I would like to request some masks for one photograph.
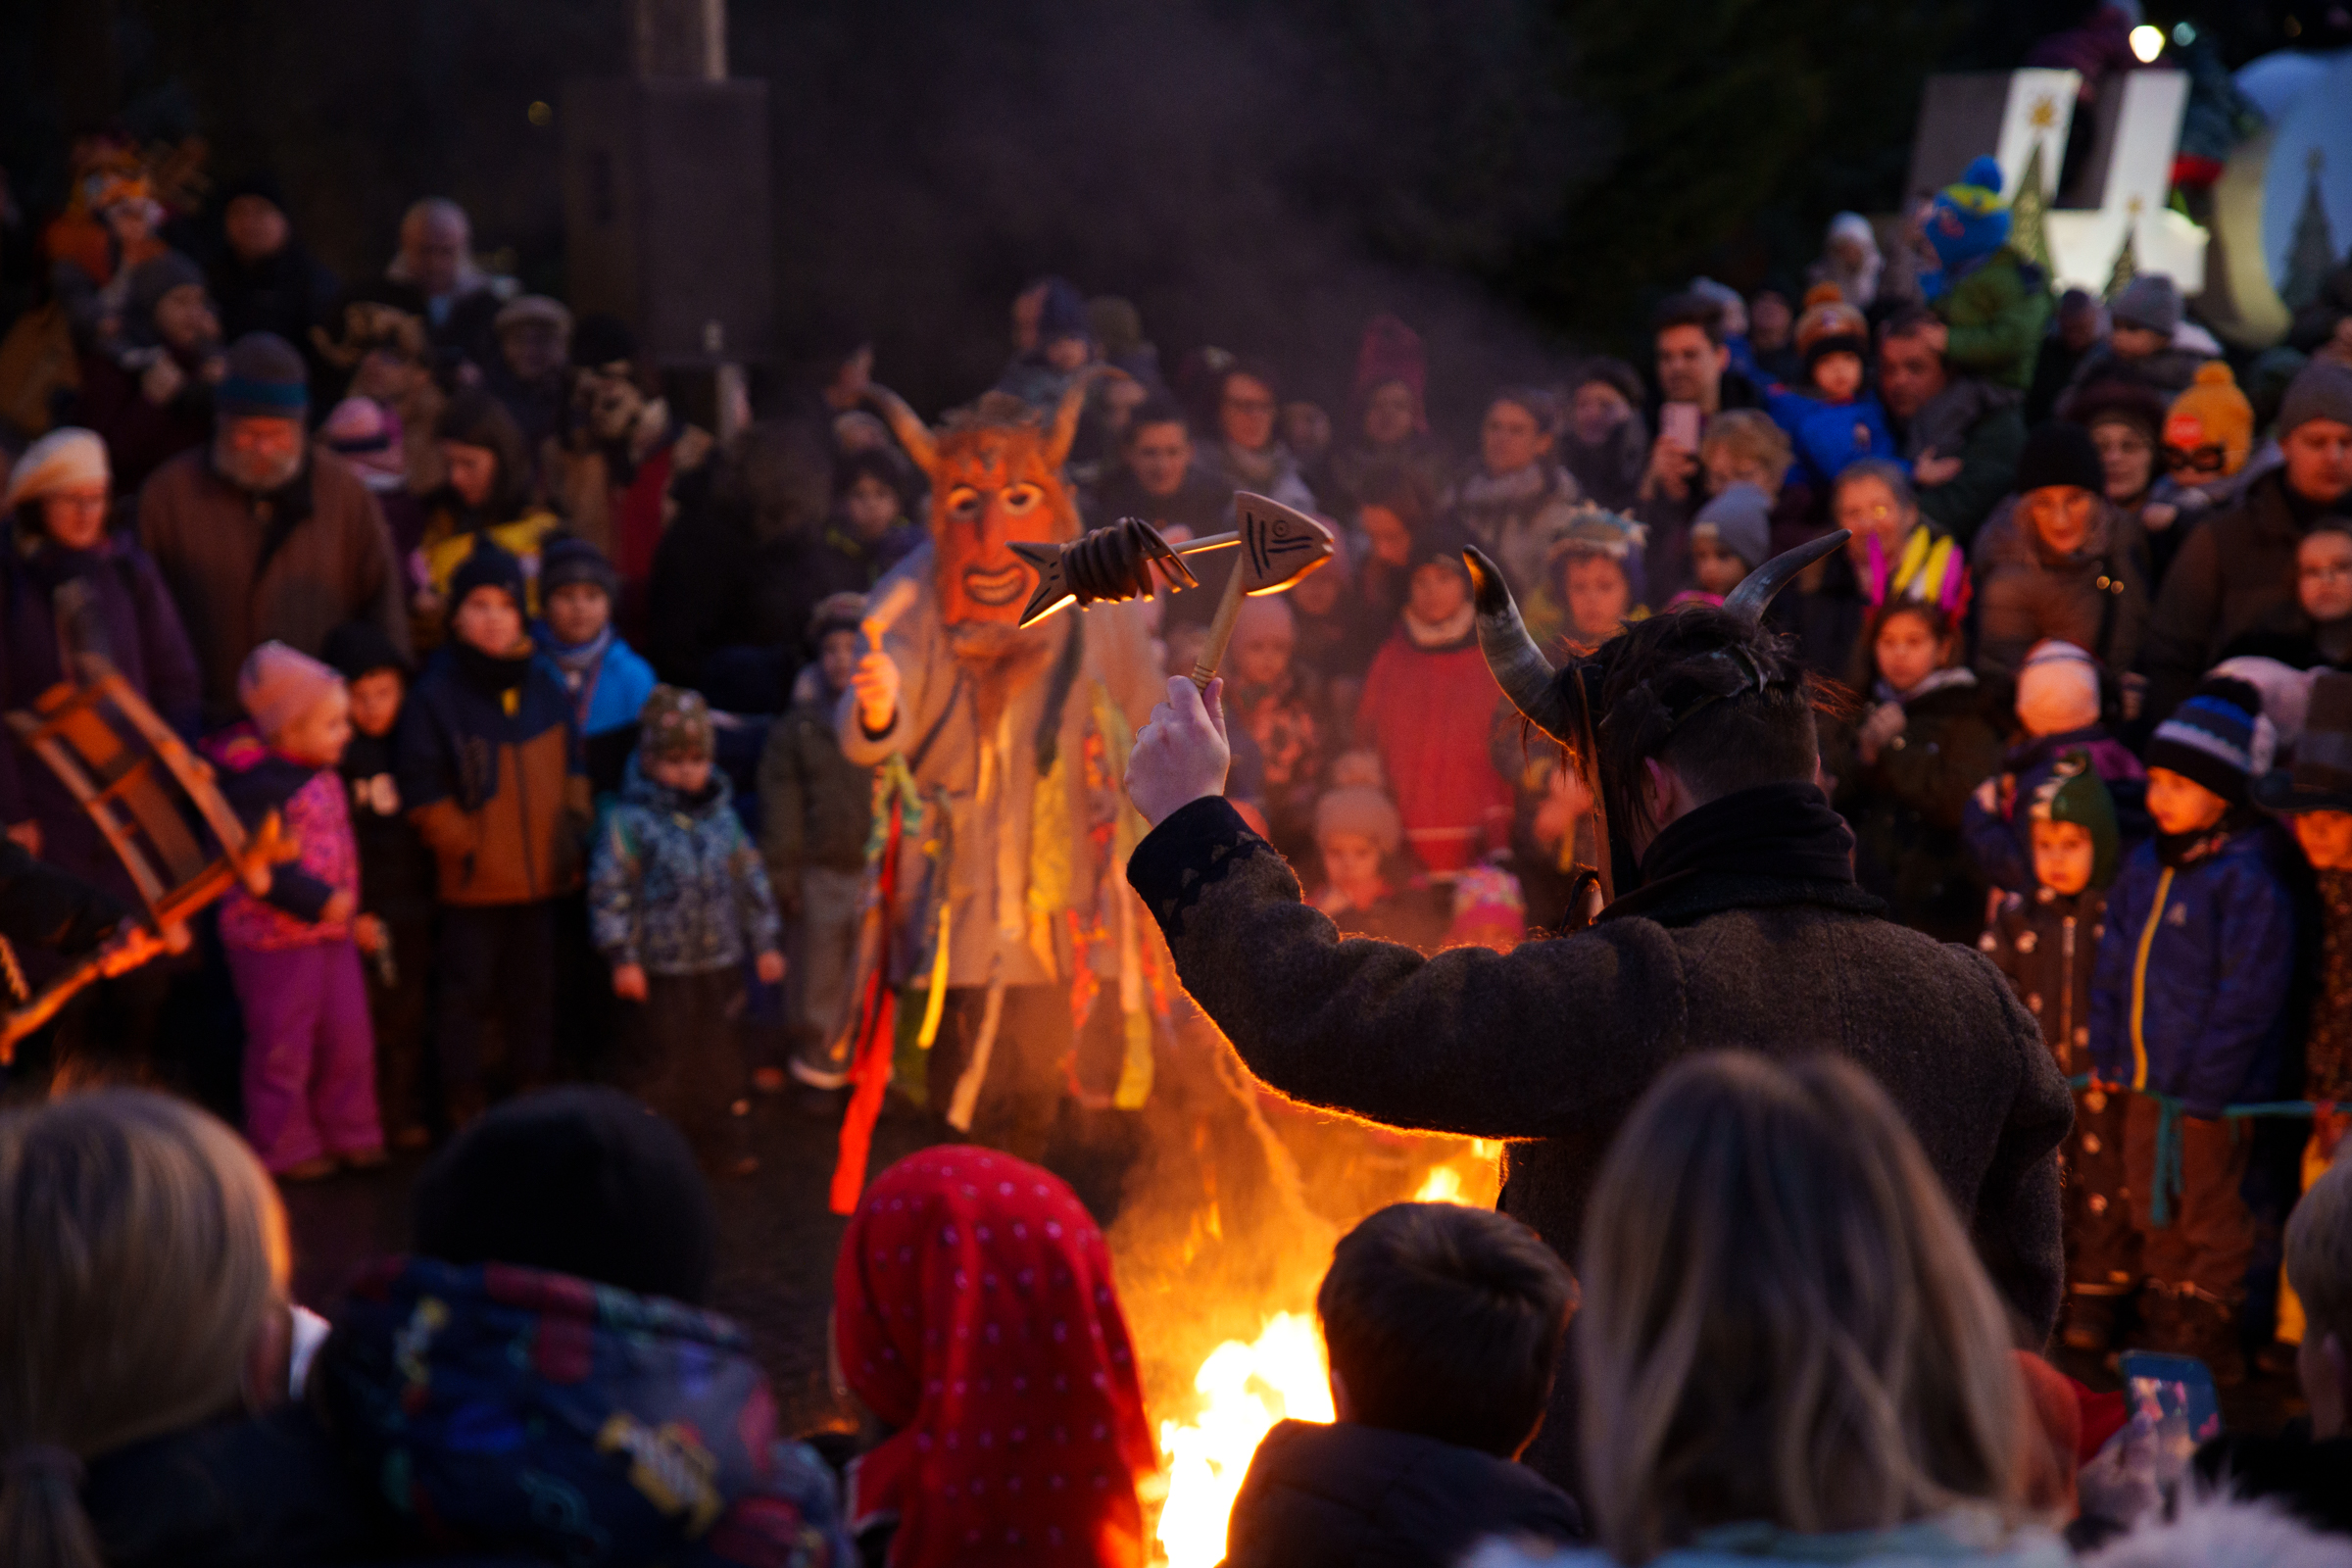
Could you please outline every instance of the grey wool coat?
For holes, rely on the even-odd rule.
[[[1785,1059],[1833,1051],[1869,1068],[1905,1116],[1970,1230],[1990,1276],[2037,1345],[2053,1328],[2063,1290],[2057,1148],[2071,1126],[2072,1101],[2034,1020],[1984,956],[1888,922],[1853,884],[1742,874],[1684,877],[1674,894],[1572,937],[1525,943],[1507,955],[1470,947],[1428,956],[1403,946],[1339,938],[1328,918],[1303,904],[1291,867],[1221,798],[1172,812],[1135,851],[1128,876],[1168,938],[1182,981],[1261,1081],[1296,1100],[1395,1126],[1507,1141],[1500,1209],[1523,1220],[1573,1264],[1590,1194],[1610,1142],[1641,1095],[1669,1066],[1687,1055],[1737,1046]],[[1575,1393],[1567,1368],[1529,1463],[1574,1490]]]

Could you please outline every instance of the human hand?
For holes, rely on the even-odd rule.
[[[1920,340],[1931,346],[1938,357],[1942,357],[1948,351],[1949,327],[1940,318],[1933,320],[1916,334]]]
[[[351,920],[357,910],[357,896],[355,892],[346,889],[335,892],[323,906],[319,918],[320,924],[339,924]]]
[[[186,384],[186,375],[169,355],[161,355],[145,368],[140,377],[140,388],[143,398],[157,407],[168,405]]]
[[[1875,763],[1884,749],[1905,730],[1907,720],[1901,704],[1892,702],[1881,704],[1872,710],[1857,732],[1857,752],[1865,763]]]
[[[383,923],[379,917],[371,914],[362,914],[355,920],[353,933],[356,946],[364,953],[372,955],[379,951],[384,944],[386,933]]]
[[[614,964],[612,971],[612,989],[615,996],[621,1000],[644,1003],[648,996],[648,981],[646,972],[642,965],[634,963]]]
[[[1222,710],[1223,677],[1213,678],[1204,694],[1186,676],[1171,676],[1167,684],[1168,699],[1155,707],[1131,753],[1125,777],[1126,792],[1138,810],[1154,826],[1183,806],[1223,792],[1231,755]]]
[[[1644,498],[1659,495],[1678,501],[1687,500],[1690,478],[1696,466],[1696,455],[1688,448],[1662,434],[1653,445],[1650,460],[1639,491]]]
[[[878,735],[890,728],[896,719],[902,682],[901,673],[895,662],[887,653],[877,650],[861,656],[852,679],[852,689],[856,695],[861,724],[868,733]]]
[[[1962,467],[1961,458],[1940,456],[1931,447],[1913,462],[1913,477],[1918,488],[1931,488],[1947,483],[1958,476]]]
[[[755,965],[757,977],[762,984],[775,985],[782,981],[786,972],[786,962],[783,956],[778,952],[771,950],[758,955]]]
[[[2140,520],[2144,528],[2152,532],[2161,532],[2169,528],[2179,517],[2179,508],[2169,503],[2151,503],[2141,509]]]
[[[8,826],[5,830],[6,837],[16,843],[27,853],[37,858],[41,854],[43,846],[43,836],[38,820],[27,819]]]

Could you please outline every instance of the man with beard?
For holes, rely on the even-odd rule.
[[[1080,520],[1061,473],[1088,385],[1082,380],[1066,391],[1051,425],[1043,425],[1020,402],[992,393],[934,433],[893,395],[875,390],[897,435],[932,479],[929,540],[878,583],[869,605],[911,598],[858,666],[835,719],[844,758],[864,767],[901,756],[929,812],[944,808],[945,822],[927,816],[922,837],[943,836],[945,860],[927,874],[945,898],[946,993],[924,1085],[902,1085],[973,1139],[1033,1160],[1043,1153],[1061,1098],[1061,1063],[1073,1049],[1072,980],[1079,979],[1093,1008],[1075,1072],[1079,1094],[1096,1104],[1137,1103],[1138,1072],[1148,1074],[1148,1032],[1115,1026],[1139,1004],[1131,912],[1118,880],[1132,829],[1116,791],[1129,737],[1160,687],[1139,604],[1112,605],[1017,626],[1037,575],[1009,545],[1074,539]],[[935,906],[907,915],[930,963],[928,942],[944,923]],[[803,1081],[829,1088],[800,1062]],[[919,874],[903,862],[902,888]]]
[[[1812,681],[1760,618],[1778,586],[1845,541],[1842,530],[1762,564],[1717,607],[1691,606],[1633,625],[1556,673],[1531,641],[1495,566],[1472,550],[1480,641],[1500,687],[1531,724],[1586,760],[1597,832],[1624,891],[1586,930],[1497,953],[1473,946],[1429,956],[1401,945],[1341,938],[1329,919],[1303,903],[1292,869],[1220,797],[1228,757],[1215,683],[1205,697],[1178,679],[1137,742],[1126,783],[1136,808],[1156,825],[1132,856],[1128,876],[1166,935],[1184,985],[1257,1076],[1286,1096],[1388,1125],[1507,1141],[1500,1209],[1528,1223],[1564,1257],[1575,1257],[1598,1164],[1629,1110],[1663,1071],[1693,1054],[1735,1046],[1784,1059],[1834,1053],[1869,1069],[1904,1113],[2021,1323],[2021,1338],[2038,1347],[2055,1320],[2063,1284],[2056,1148],[2071,1124],[2070,1095],[2034,1020],[1983,955],[1899,926],[1853,881],[1853,836],[1822,794]],[[1576,1476],[1576,1379],[1565,1365],[1530,1465],[1564,1486]]]
[[[236,676],[247,654],[266,641],[277,640],[316,658],[332,628],[353,618],[375,621],[405,655],[410,645],[401,583],[383,516],[372,495],[344,462],[306,443],[307,366],[293,347],[275,334],[256,331],[231,344],[215,397],[216,426],[211,444],[185,452],[157,470],[139,493],[137,532],[169,584],[195,650],[202,678],[203,717],[210,728],[241,717]]]
[[[621,591],[615,618],[624,633],[648,648],[664,678],[700,687],[699,670],[665,657],[665,615],[652,611],[647,592],[665,533],[682,514],[707,506],[716,444],[710,433],[684,420],[661,395],[647,395],[648,379],[633,333],[615,318],[590,315],[573,325],[570,353],[573,374],[569,429],[549,455],[550,491],[572,532],[603,551],[620,576]],[[712,591],[712,578],[693,572],[680,579],[680,589],[694,595]]]

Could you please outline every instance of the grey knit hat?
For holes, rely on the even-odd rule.
[[[223,416],[250,416],[302,418],[307,409],[308,368],[297,350],[281,336],[266,331],[253,331],[231,343],[226,354],[226,374],[215,391],[216,407]]]
[[[2281,438],[2307,422],[2320,418],[2352,426],[2352,368],[2323,361],[2314,361],[2297,373],[2288,386],[2279,407],[2278,429]]]
[[[1761,488],[1749,482],[1735,483],[1703,505],[1690,528],[1693,535],[1708,530],[1723,548],[1740,559],[1751,570],[1770,557],[1770,499]]]
[[[2181,318],[2181,303],[2179,291],[2172,277],[2161,273],[2141,273],[2133,278],[2116,297],[2108,309],[2115,324],[2138,326],[2170,337],[2179,326]]]

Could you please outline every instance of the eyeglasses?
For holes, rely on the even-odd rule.
[[[2215,474],[2225,471],[2228,461],[2227,449],[2217,444],[2208,444],[2192,449],[2168,446],[2165,452],[2166,465],[2171,470]]]

